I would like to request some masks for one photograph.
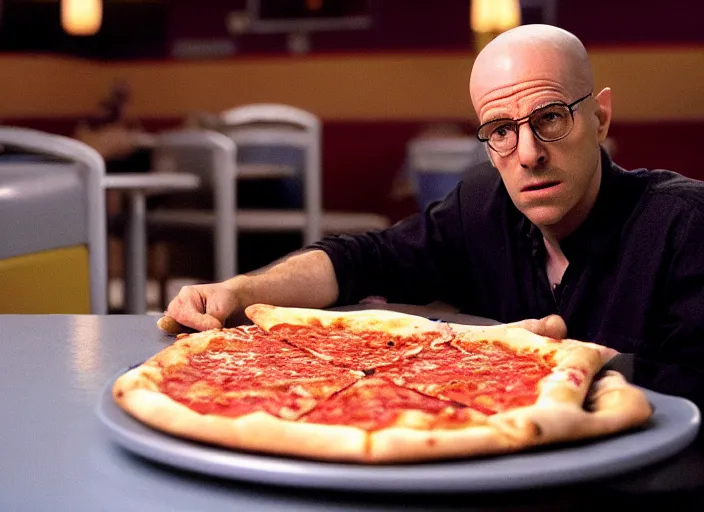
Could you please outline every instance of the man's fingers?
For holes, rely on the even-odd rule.
[[[184,331],[184,327],[173,318],[167,315],[166,315],[157,320],[157,327],[166,333],[171,335],[175,335]]]
[[[202,331],[212,329],[219,329],[223,328],[223,322],[217,318],[209,314],[199,315],[198,322],[198,329]]]
[[[184,288],[174,300],[169,305],[165,314],[182,326],[191,328],[200,331],[212,329],[218,329],[223,327],[223,321],[217,317],[204,310],[203,300],[200,294],[194,290]]]
[[[543,327],[544,331],[543,335],[546,336],[558,339],[564,339],[567,335],[567,327],[564,321],[561,316],[557,315],[550,315],[543,318],[540,322],[544,322]]]
[[[205,308],[205,313],[210,316],[219,320],[223,326],[227,319],[232,313],[236,305],[228,293],[222,290],[217,290],[206,303]]]
[[[563,319],[558,315],[550,315],[539,319],[528,319],[517,322],[510,325],[515,325],[526,329],[536,334],[557,339],[564,339],[567,335],[567,327]]]
[[[223,327],[223,323],[217,318],[211,315],[200,313],[194,310],[187,309],[172,313],[167,311],[169,317],[178,324],[183,327],[186,327],[201,331],[212,329],[219,329]],[[183,332],[184,328],[181,328],[179,332]]]
[[[567,335],[567,328],[565,323],[561,316],[557,315],[549,315],[540,319],[528,319],[512,323],[506,325],[521,327],[526,329],[536,334],[562,340],[566,339]],[[605,346],[590,342],[580,341],[581,344],[593,348],[599,352],[603,364],[605,364],[611,359],[620,353],[616,350]]]
[[[216,285],[198,285],[183,287],[177,296],[172,300],[167,309],[165,315],[172,318],[177,324],[200,331],[223,328],[227,319],[231,316],[237,307],[237,302],[235,296],[227,287]],[[164,325],[175,330],[177,326],[169,325]]]

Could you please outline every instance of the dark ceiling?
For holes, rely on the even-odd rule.
[[[68,54],[93,58],[158,57],[165,55],[168,41],[168,0],[103,0],[103,22],[99,33],[94,36],[75,37],[65,33],[60,24],[60,0],[0,0],[2,7],[2,14],[0,28],[0,50],[7,52],[43,52]]]
[[[101,30],[96,36],[73,37],[65,34],[60,24],[60,0],[0,0],[0,52],[22,52],[58,53],[100,59],[162,59],[188,56],[197,57],[287,53],[287,34],[249,34],[234,36],[227,32],[228,13],[245,10],[247,0],[103,0],[104,14]],[[362,30],[315,32],[310,39],[312,52],[362,52],[408,50],[466,50],[472,47],[472,35],[468,25],[470,1],[466,0],[315,0],[312,4],[327,5],[344,5],[357,10],[364,5],[372,20],[371,26]],[[704,0],[529,0],[523,0],[524,4],[553,3],[556,13],[556,24],[574,33],[587,44],[703,44]],[[312,0],[260,0],[264,4],[289,14],[299,11]],[[524,23],[539,22],[535,9],[523,8]],[[297,10],[291,10],[291,4],[300,4]],[[175,48],[191,51],[179,54]]]

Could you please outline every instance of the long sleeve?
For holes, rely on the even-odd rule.
[[[458,255],[466,251],[461,228],[459,188],[444,200],[422,213],[414,215],[383,231],[352,236],[344,235],[327,237],[311,246],[325,251],[333,262],[340,292],[338,304],[349,304],[371,295],[385,296],[389,301],[413,304],[422,304],[437,300],[452,301],[456,286],[452,283],[461,267]]]
[[[657,329],[652,334],[647,353],[635,354],[633,362],[633,382],[653,390],[690,398],[704,410],[704,207],[692,207],[688,213],[682,229],[674,232],[674,249],[669,267],[663,270],[667,275],[661,311],[657,315]]]

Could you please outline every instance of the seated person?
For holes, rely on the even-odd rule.
[[[117,81],[113,86],[108,97],[100,102],[98,116],[81,121],[75,130],[74,137],[92,147],[106,160],[106,172],[146,172],[150,170],[151,147],[153,143],[153,135],[146,132],[136,123],[128,120],[125,113],[130,97],[130,91],[127,84]]]
[[[505,322],[529,321],[525,325],[537,332],[594,342],[610,348],[613,361],[633,382],[656,391],[682,396],[704,404],[704,184],[666,170],[625,170],[614,163],[604,147],[612,116],[611,89],[595,91],[592,68],[584,45],[573,35],[554,26],[526,25],[497,36],[477,57],[470,78],[470,95],[481,124],[477,135],[486,145],[490,162],[479,164],[449,196],[423,213],[415,214],[385,230],[364,235],[328,237],[265,268],[218,283],[183,288],[169,305],[166,313],[184,325],[199,329],[217,328],[252,303],[319,308],[356,303],[367,296],[382,296],[393,302],[424,304],[439,300],[464,312]]]

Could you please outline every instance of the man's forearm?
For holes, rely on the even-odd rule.
[[[334,269],[331,261],[325,252],[318,250],[306,250],[289,255],[261,269],[229,279],[225,283],[236,291],[243,307],[256,303],[263,303],[283,306],[321,308],[329,306],[337,300],[339,291]]]

